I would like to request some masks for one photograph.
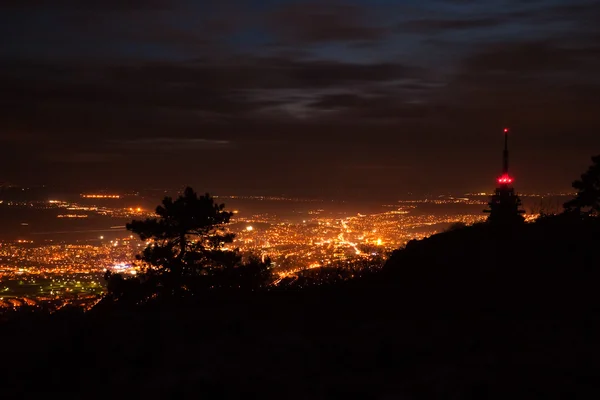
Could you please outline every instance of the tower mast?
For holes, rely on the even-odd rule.
[[[508,163],[509,159],[508,144],[508,136],[509,128],[503,129],[504,137],[504,144],[503,157],[502,174],[497,180],[498,185],[488,204],[490,208],[483,211],[489,213],[488,222],[496,224],[508,224],[524,222],[522,215],[524,212],[521,208],[521,202],[514,190],[512,184],[514,180],[508,173]]]
[[[508,128],[504,128],[504,141],[503,162],[503,167],[502,174],[504,175],[508,175],[508,159],[509,155],[508,150]]]

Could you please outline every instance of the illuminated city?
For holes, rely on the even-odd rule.
[[[375,207],[376,211],[364,212],[351,211],[340,204],[330,205],[326,201],[273,197],[220,196],[216,200],[228,203],[240,202],[241,207],[230,209],[234,214],[227,228],[237,235],[228,249],[239,249],[242,255],[258,255],[261,259],[270,258],[276,278],[272,284],[277,285],[285,278],[293,278],[304,271],[321,267],[351,267],[362,262],[377,268],[393,250],[403,246],[410,240],[423,238],[444,230],[456,223],[468,225],[484,221],[487,216],[480,212],[485,202],[481,194],[467,197],[437,197],[419,200],[404,200]],[[32,202],[5,202],[2,207],[22,210],[42,210],[50,213],[58,220],[71,220],[75,223],[98,220],[111,222],[101,229],[78,229],[66,224],[62,231],[51,231],[0,242],[0,307],[11,308],[27,305],[47,304],[56,309],[72,304],[88,307],[94,304],[104,291],[106,270],[127,274],[136,274],[140,267],[134,259],[147,244],[125,230],[125,222],[154,216],[153,212],[141,206],[112,206],[56,200]],[[262,203],[283,205],[273,211],[252,212],[253,207]],[[86,199],[120,199],[120,195],[103,196],[95,195]],[[70,234],[75,239],[65,240],[61,234]],[[525,217],[532,221],[537,215],[529,214]],[[21,228],[29,228],[29,222],[22,222]]]

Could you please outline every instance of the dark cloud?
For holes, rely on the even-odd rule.
[[[0,112],[6,123],[40,125],[46,129],[79,132],[83,129],[108,131],[123,126],[144,129],[156,122],[160,125],[167,122],[173,126],[184,124],[199,124],[212,120],[252,117],[257,111],[313,98],[321,90],[345,90],[353,86],[367,90],[366,85],[392,82],[421,72],[417,69],[399,64],[386,63],[366,65],[335,62],[276,59],[248,58],[224,64],[213,64],[201,62],[165,63],[145,63],[137,65],[64,65],[60,66],[20,63],[0,70],[0,79],[5,95],[0,102],[4,106]]]
[[[129,11],[149,9],[156,10],[167,9],[173,7],[177,1],[165,0],[88,0],[84,1],[72,0],[54,0],[50,2],[42,0],[4,0],[1,4],[0,9],[9,9],[34,10],[45,9],[58,10],[113,11]]]
[[[563,45],[548,41],[540,41],[536,42],[513,42],[492,44],[478,53],[466,58],[465,64],[469,72],[498,72],[513,73],[521,75],[533,73],[540,74],[547,72],[571,71],[575,70],[593,72],[600,60],[600,45],[590,47],[576,48],[570,47],[568,43]]]
[[[244,57],[231,59],[221,63],[204,62],[162,63],[117,67],[110,71],[114,79],[120,82],[136,82],[144,84],[165,81],[181,85],[200,85],[207,88],[230,90],[251,89],[318,88],[365,82],[385,81],[421,75],[422,69],[399,63],[378,63],[360,64],[347,62],[300,60],[270,57]]]
[[[334,112],[327,117],[337,119],[354,122],[361,121],[371,123],[385,123],[412,122],[424,123],[428,118],[436,117],[436,113],[444,111],[442,105],[430,104],[425,101],[412,98],[401,92],[373,95],[368,96],[351,94],[329,95],[324,96],[310,105],[316,109],[321,110],[329,110]]]
[[[582,22],[588,22],[598,18],[600,15],[600,4],[595,1],[571,1],[566,4],[547,6],[544,2],[534,3],[531,7],[510,11],[506,15],[511,18],[520,18],[527,19],[533,22],[545,22],[568,21],[577,20],[579,30]]]
[[[317,101],[311,104],[312,106],[318,109],[324,109],[326,110],[353,107],[361,107],[370,101],[366,97],[353,94],[347,94],[339,94],[327,95],[322,97]]]
[[[279,39],[285,42],[309,43],[319,43],[340,41],[369,42],[381,40],[391,32],[385,27],[371,24],[373,20],[369,18],[370,9],[353,5],[337,4],[326,2],[309,2],[307,3],[294,3],[283,6],[267,17],[267,24]]]
[[[437,33],[450,30],[466,30],[480,28],[489,28],[504,24],[508,22],[506,19],[498,17],[484,17],[482,18],[458,19],[424,19],[408,21],[400,25],[398,29],[403,32],[426,33]]]
[[[525,42],[513,41],[491,45],[465,58],[458,73],[454,75],[447,88],[438,98],[439,102],[459,105],[447,119],[462,123],[467,120],[470,126],[485,126],[495,122],[498,126],[507,125],[517,127],[519,137],[523,137],[532,152],[542,148],[568,147],[587,142],[591,147],[600,146],[599,136],[600,124],[596,111],[600,106],[600,80],[596,72],[600,64],[600,53],[592,49],[575,49],[561,43],[545,41]],[[564,171],[555,171],[556,175],[566,179]],[[550,156],[538,155],[546,159]]]
[[[150,138],[140,138],[129,140],[118,140],[113,142],[118,148],[125,149],[132,149],[144,151],[155,150],[159,149],[162,151],[166,150],[171,151],[180,151],[182,150],[195,151],[199,149],[213,149],[226,147],[231,145],[233,143],[228,140],[219,140],[200,138],[172,137],[154,137]]]
[[[505,7],[496,10],[481,8],[479,12],[466,14],[462,13],[435,13],[435,18],[428,17],[424,18],[415,18],[404,21],[397,26],[398,31],[425,34],[439,34],[457,31],[483,31],[500,27],[506,27],[505,33],[510,33],[512,29],[521,29],[534,26],[545,29],[550,36],[562,28],[556,24],[566,25],[574,23],[568,30],[581,32],[585,29],[597,29],[597,24],[600,20],[600,3],[587,1],[573,1],[568,4],[550,5],[543,1],[529,2],[509,1]],[[481,3],[469,0],[446,0],[450,3],[471,5]]]

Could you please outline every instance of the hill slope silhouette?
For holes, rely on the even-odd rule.
[[[498,229],[483,224],[442,233],[406,246],[392,255],[383,271],[364,278],[337,285],[303,290],[208,293],[191,304],[150,304],[140,308],[96,310],[84,315],[73,310],[48,317],[25,317],[3,325],[5,398],[51,392],[66,397],[100,398],[130,395],[146,399],[199,397],[218,398],[260,397],[269,398],[518,398],[559,398],[588,395],[593,389],[600,356],[597,284],[598,250],[600,227],[597,219],[556,216],[513,229]]]
[[[537,305],[566,304],[578,299],[591,301],[595,296],[595,285],[599,276],[600,253],[596,251],[600,237],[600,227],[598,219],[566,215],[543,217],[535,223],[506,227],[481,224],[442,233],[420,241],[409,242],[405,249],[395,251],[389,259],[383,274],[379,278],[405,286],[405,290],[417,289],[425,292],[437,299],[441,295],[450,296],[449,301],[483,301],[487,304]]]

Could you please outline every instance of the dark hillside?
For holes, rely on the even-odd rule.
[[[584,301],[590,305],[596,300],[597,283],[600,276],[600,221],[594,218],[582,219],[561,215],[542,219],[536,223],[520,225],[513,227],[498,227],[482,224],[442,233],[423,240],[410,242],[405,249],[394,252],[383,273],[374,279],[404,286],[407,291],[427,292],[435,302],[443,295],[449,297],[448,301],[476,299],[480,302],[497,305],[510,303],[515,306],[548,306],[552,304],[559,306],[578,301]]]
[[[557,217],[508,231],[478,225],[439,234],[396,251],[382,272],[347,284],[299,290],[242,293],[233,291],[207,294],[193,304],[155,304],[137,309],[96,309],[85,316],[72,311],[57,314],[50,318],[25,318],[5,325],[2,331],[4,398],[30,397],[36,394],[59,394],[64,398],[121,398],[126,395],[138,398],[284,398],[299,399],[336,398],[427,399],[432,398],[481,399],[531,398],[590,398],[598,377],[600,354],[597,282],[599,227],[596,220],[573,220]]]

